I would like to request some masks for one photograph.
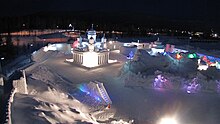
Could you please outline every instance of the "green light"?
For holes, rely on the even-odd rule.
[[[193,54],[188,54],[188,58],[193,59],[193,58],[197,58],[197,56],[194,52]]]
[[[194,59],[194,55],[192,54],[188,54],[188,58],[192,59],[193,57]]]

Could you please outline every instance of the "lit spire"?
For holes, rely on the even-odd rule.
[[[92,25],[92,31],[93,29],[93,23]]]

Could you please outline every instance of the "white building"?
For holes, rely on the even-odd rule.
[[[93,24],[92,23],[92,27],[87,33],[87,39],[93,38],[95,42],[96,40],[96,32],[93,28]]]
[[[102,65],[108,64],[109,60],[109,51],[107,51],[106,46],[106,40],[104,36],[101,40],[101,42],[97,42],[96,39],[96,32],[93,28],[93,24],[92,26],[92,29],[88,31],[87,37],[89,41],[90,42],[82,42],[80,39],[79,43],[84,45],[79,45],[72,51],[73,55],[73,62],[80,65],[90,68],[95,67]]]

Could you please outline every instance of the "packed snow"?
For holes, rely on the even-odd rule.
[[[208,124],[206,123],[218,124],[220,116],[219,108],[220,100],[215,88],[220,86],[219,79],[219,71],[211,68],[206,71],[198,72],[196,61],[189,59],[178,61],[173,60],[170,56],[162,56],[153,57],[143,50],[139,50],[135,55],[133,60],[127,60],[127,57],[120,54],[116,51],[110,52],[110,59],[117,60],[120,62],[95,69],[87,69],[79,67],[76,65],[65,62],[66,58],[72,57],[60,52],[52,51],[44,52],[42,48],[33,55],[34,64],[26,69],[27,75],[28,91],[28,95],[16,93],[12,107],[12,122],[16,124],[43,123],[71,123],[114,124],[129,124],[133,123],[141,124],[145,123],[150,124],[154,124],[163,117],[169,115],[174,115],[181,124],[191,123],[194,124]],[[88,83],[91,81],[98,81],[103,83],[112,101],[110,108],[79,90],[78,86],[84,83]],[[199,93],[187,94],[187,87],[200,83]],[[159,88],[164,90],[154,90]],[[210,92],[203,92],[201,91],[212,91]],[[191,92],[195,91],[190,89]]]

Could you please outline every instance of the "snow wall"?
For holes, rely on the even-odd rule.
[[[4,84],[3,77],[0,77],[0,94],[3,94],[4,92]]]
[[[7,124],[12,124],[11,105],[12,105],[14,101],[14,97],[15,93],[19,92],[17,93],[27,94],[27,89],[26,78],[24,70],[23,72],[23,77],[22,77],[18,80],[13,80],[13,88],[10,94],[10,96],[7,103],[6,108],[7,108],[6,113],[6,119],[4,123]]]
[[[7,108],[6,113],[6,118],[4,122],[6,124],[12,124],[11,113],[11,106],[14,100],[14,96],[16,92],[16,90],[17,89],[13,88],[10,94],[10,96],[7,103],[6,108]]]

